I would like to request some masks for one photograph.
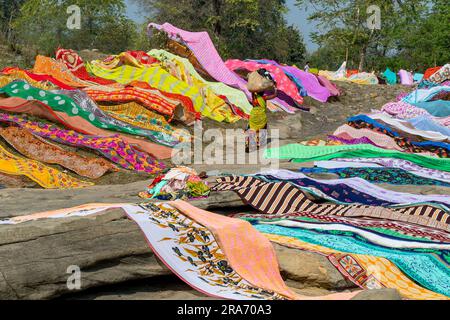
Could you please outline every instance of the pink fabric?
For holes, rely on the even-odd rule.
[[[337,87],[329,80],[325,77],[318,75],[316,76],[320,84],[329,90],[332,96],[340,96],[341,94],[341,93]]]
[[[414,83],[412,74],[408,72],[405,70],[400,70],[398,74],[399,74],[401,80],[401,84],[404,85],[413,85],[413,83]]]
[[[228,85],[240,89],[246,93],[249,98],[252,95],[247,91],[246,82],[233,72],[227,68],[217,51],[207,32],[191,32],[180,29],[168,23],[161,25],[150,23],[147,29],[154,28],[166,32],[170,38],[177,41],[182,40],[195,55],[197,59],[202,65],[205,70],[215,79]]]
[[[295,83],[288,78],[282,69],[276,66],[267,64],[262,64],[250,61],[244,61],[233,59],[225,62],[225,64],[230,70],[245,69],[251,71],[255,71],[261,68],[268,70],[272,75],[277,83],[277,88],[282,91],[289,96],[296,102],[299,104],[303,104],[303,100]]]
[[[338,128],[332,135],[348,140],[353,139],[357,139],[365,137],[371,140],[373,143],[382,148],[392,150],[403,151],[403,149],[398,146],[394,139],[386,135],[373,131],[369,129],[357,129],[350,126],[346,124]]]
[[[423,115],[428,116],[436,122],[441,125],[446,126],[450,126],[450,116],[441,118],[432,116],[424,109],[419,108],[402,101],[397,102],[392,102],[388,103],[382,107],[381,111],[387,113],[396,117],[400,119],[411,119]]]

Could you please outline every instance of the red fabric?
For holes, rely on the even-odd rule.
[[[146,53],[143,51],[128,51],[126,52],[141,63],[141,64],[148,65],[154,64],[159,62],[160,61],[155,58],[150,56]]]
[[[439,71],[442,67],[433,67],[435,68],[431,68],[427,69],[424,75],[424,79],[426,80],[430,78],[433,74]]]
[[[72,87],[63,83],[50,75],[46,75],[36,74],[19,68],[13,67],[7,67],[0,71],[0,73],[7,75],[17,71],[22,72],[24,72],[27,76],[36,81],[41,82],[47,81],[52,83],[62,89],[69,90],[74,90],[76,89]]]
[[[360,72],[357,70],[347,70],[347,78],[355,74],[357,74]]]
[[[82,59],[75,51],[68,49],[63,49],[61,48],[56,51],[56,60],[57,60],[65,64],[70,71],[77,77],[82,80],[89,81],[103,85],[115,84],[116,81],[105,79],[100,77],[92,76],[88,73],[86,68]]]

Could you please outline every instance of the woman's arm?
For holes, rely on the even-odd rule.
[[[274,93],[272,95],[264,96],[264,99],[267,100],[271,100],[277,97],[278,94],[277,89],[278,88],[274,88]]]

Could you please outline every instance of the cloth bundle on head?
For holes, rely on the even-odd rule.
[[[259,69],[259,70],[252,72],[249,74],[247,87],[250,92],[263,92],[274,88],[275,84],[275,82],[270,74],[267,70],[263,69]]]

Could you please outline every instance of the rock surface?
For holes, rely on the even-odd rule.
[[[0,225],[0,299],[49,299],[58,297],[80,299],[203,299],[207,297],[195,291],[175,277],[169,269],[157,259],[147,244],[138,226],[126,217],[121,209],[110,209],[93,216],[41,220],[15,225]],[[319,295],[356,288],[353,284],[344,279],[324,257],[278,245],[274,245],[279,260],[280,270],[290,287],[299,293],[307,295]],[[70,291],[67,284],[71,275],[68,271],[69,266],[78,266],[81,271],[81,291]],[[134,281],[133,285],[128,285],[128,281]]]

